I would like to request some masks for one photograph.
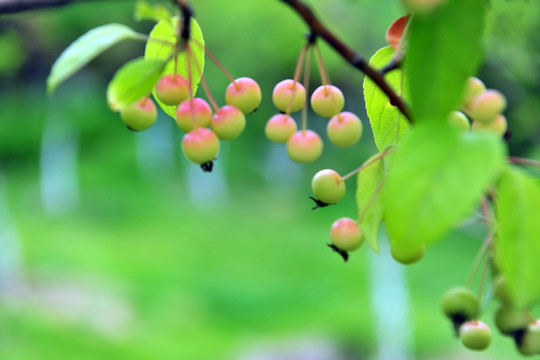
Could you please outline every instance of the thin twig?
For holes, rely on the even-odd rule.
[[[401,97],[391,88],[384,78],[381,72],[370,66],[366,60],[338,38],[325,26],[321,23],[309,7],[300,0],[279,0],[291,7],[304,21],[309,28],[310,32],[321,38],[346,60],[351,65],[364,73],[368,77],[389,97],[390,103],[398,108],[411,123],[412,121],[409,112],[405,103]]]
[[[508,159],[511,163],[522,165],[525,165],[535,167],[539,167],[540,169],[540,161],[525,158],[515,157],[510,156]]]

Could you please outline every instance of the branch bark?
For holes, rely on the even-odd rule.
[[[310,8],[300,0],[280,0],[284,3],[290,6],[304,21],[309,28],[311,32],[321,38],[346,60],[353,67],[361,71],[375,83],[389,98],[391,104],[397,107],[406,118],[412,123],[408,108],[403,100],[389,85],[384,78],[383,74],[376,69],[370,66],[366,60],[334,35],[326,26],[321,23]]]

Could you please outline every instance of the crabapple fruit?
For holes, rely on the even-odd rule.
[[[320,116],[329,118],[339,113],[343,109],[344,105],[344,98],[343,94],[340,89],[335,86],[331,85],[322,85],[313,92],[310,100],[312,109]]]
[[[508,129],[508,125],[507,120],[505,116],[500,113],[493,121],[486,123],[481,122],[477,121],[473,121],[471,126],[471,130],[475,132],[492,132],[502,136],[505,134]]]
[[[212,118],[212,110],[209,104],[204,100],[200,98],[194,98],[183,101],[178,107],[175,118],[177,125],[182,131],[187,133],[195,128],[206,127],[210,125]]]
[[[397,261],[402,264],[407,265],[415,263],[419,261],[424,257],[426,248],[424,244],[408,244],[405,246],[396,242],[392,242],[390,248],[392,257]]]
[[[528,356],[532,356],[540,353],[540,320],[537,320],[530,324],[529,324],[521,340],[521,344],[518,347],[518,351],[523,355]]]
[[[443,295],[441,305],[442,305],[442,309],[445,315],[454,321],[463,322],[472,320],[478,317],[480,311],[480,307],[477,295],[471,290],[469,288],[460,286],[461,287],[454,287],[446,291]]]
[[[483,123],[490,123],[496,119],[496,117],[504,111],[506,107],[506,100],[503,94],[496,90],[489,89],[486,90],[475,98],[471,105],[471,115],[474,120],[475,121]]]
[[[488,326],[480,321],[475,320],[466,322],[460,327],[459,331],[460,339],[464,346],[471,350],[478,351],[482,351],[487,349],[491,343],[492,339],[492,335],[490,330]]]
[[[350,112],[342,112],[331,118],[327,125],[327,133],[328,137],[333,144],[339,147],[345,147],[354,145],[360,140],[363,130],[363,126],[359,118],[354,114]]]
[[[362,244],[364,240],[362,232],[358,225],[357,221],[350,218],[340,218],[333,223],[330,229],[330,237],[332,244],[336,246],[338,249],[343,250],[348,252],[353,251],[359,248]]]
[[[468,119],[465,114],[459,111],[454,111],[449,114],[448,120],[451,124],[460,130],[464,132],[466,132],[470,130],[470,123]]]
[[[483,82],[479,79],[475,77],[470,77],[467,82],[464,95],[463,102],[463,107],[470,109],[473,102],[480,94],[486,91],[486,87]]]
[[[499,307],[495,315],[495,324],[501,333],[507,335],[511,335],[519,331],[525,330],[530,322],[530,318],[527,311],[509,306],[504,305]]]
[[[214,132],[207,128],[197,128],[184,135],[182,142],[182,150],[186,157],[191,161],[198,164],[203,164],[213,160],[219,152],[219,141]]]
[[[225,105],[216,112],[212,118],[211,123],[211,128],[218,137],[219,139],[226,140],[230,140],[235,138],[241,134],[245,127],[246,123],[245,117],[242,111],[231,105]]]
[[[179,74],[167,74],[160,78],[156,85],[155,89],[157,97],[160,101],[166,105],[172,106],[180,104],[184,100],[188,99],[189,95],[189,86],[188,82],[184,77]]]
[[[241,77],[230,83],[226,89],[225,97],[226,99],[226,103],[235,107],[242,111],[245,115],[254,112],[260,104],[262,99],[261,89],[256,81],[247,77]]]
[[[157,118],[157,111],[155,106],[153,102],[147,97],[143,97],[143,98],[127,106],[123,107],[120,111],[120,116],[125,125],[132,131],[139,131],[144,130],[152,126],[155,122]]]
[[[287,79],[280,82],[274,87],[272,95],[272,99],[274,104],[280,111],[287,112],[294,112],[298,111],[304,107],[306,100],[306,91],[303,85],[291,79]],[[291,107],[289,110],[289,106]]]
[[[297,127],[296,123],[290,115],[282,114],[279,114],[272,116],[266,124],[265,129],[265,134],[270,141],[277,143],[286,143],[293,134],[297,131]]]
[[[301,130],[294,133],[287,142],[287,153],[292,160],[301,163],[309,163],[313,162],[319,158],[323,151],[323,142],[317,133],[309,129],[307,130]]]
[[[316,198],[326,204],[334,204],[341,200],[345,194],[346,189],[345,184],[340,175],[336,171],[329,169],[325,169],[316,173],[312,180],[312,191]]]
[[[410,14],[399,18],[393,22],[387,31],[386,35],[386,39],[388,43],[393,49],[398,50],[400,46],[405,28],[406,28],[410,18]]]
[[[503,304],[507,305],[511,305],[513,301],[512,300],[508,286],[507,281],[505,276],[499,273],[493,280],[493,288],[494,296]]]

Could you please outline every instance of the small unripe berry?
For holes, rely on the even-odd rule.
[[[318,134],[311,130],[300,130],[292,135],[287,142],[287,152],[290,158],[295,161],[301,163],[310,163],[315,161],[321,156],[323,149],[323,144],[321,139]]]
[[[235,107],[241,110],[244,114],[248,114],[254,112],[260,104],[262,99],[261,89],[256,81],[247,77],[241,77],[228,85],[225,96],[227,104]]]
[[[460,328],[460,338],[464,346],[471,350],[477,351],[481,351],[485,350],[490,346],[492,339],[492,335],[489,327],[485,324],[476,320],[474,321],[465,322]]]
[[[189,85],[187,80],[182,76],[178,74],[175,75],[171,74],[167,74],[160,78],[156,85],[156,94],[158,99],[166,105],[172,106],[180,104],[184,100],[188,99],[189,95]]]
[[[281,111],[285,112],[289,111],[291,112],[295,112],[303,108],[305,104],[306,98],[306,91],[302,84],[291,79],[287,79],[280,82],[274,87],[272,95],[272,99],[275,106]],[[289,104],[291,107],[289,110]]]
[[[459,111],[454,111],[450,113],[448,120],[451,124],[460,130],[464,132],[466,132],[470,130],[470,123],[466,115]]]
[[[328,137],[333,144],[340,147],[345,147],[354,145],[360,140],[363,130],[363,126],[359,118],[354,114],[350,112],[341,112],[341,113],[332,117],[328,123],[327,128],[327,133]]]
[[[518,346],[518,350],[522,355],[529,356],[540,354],[540,320],[537,320],[530,324],[529,324],[521,340],[521,345]]]
[[[178,107],[175,118],[178,127],[184,132],[188,132],[195,128],[206,127],[210,125],[212,118],[212,110],[209,104],[204,100],[200,98],[194,98],[183,101]]]
[[[409,244],[405,245],[394,242],[392,242],[390,247],[392,257],[397,261],[402,264],[407,265],[415,263],[419,261],[424,257],[426,249],[424,244]]]
[[[131,130],[135,131],[139,131],[144,130],[152,126],[155,122],[157,118],[157,111],[155,106],[153,102],[148,97],[144,97],[136,102],[124,107],[120,110],[120,116],[125,125]]]
[[[344,105],[344,98],[343,94],[340,89],[335,86],[331,85],[322,85],[316,89],[313,93],[311,97],[311,107],[313,108],[314,112],[323,117],[329,118],[339,113],[343,109]]]
[[[316,173],[312,180],[312,190],[315,197],[319,200],[326,204],[334,204],[341,200],[345,194],[346,189],[345,184],[340,175],[336,171],[329,169],[325,169]]]
[[[283,114],[278,114],[273,116],[272,116],[266,124],[265,129],[265,134],[269,140],[279,144],[286,143],[293,134],[297,131],[297,127],[296,123],[293,118],[289,115]]]
[[[468,288],[464,287],[453,287],[444,293],[442,300],[442,309],[445,315],[454,321],[463,322],[472,320],[477,318],[480,312],[480,307],[477,295]]]
[[[470,77],[467,82],[464,95],[463,106],[466,108],[470,109],[473,102],[478,96],[486,90],[484,83],[479,79],[475,77]]]
[[[213,160],[219,152],[219,141],[216,135],[209,128],[197,128],[184,135],[182,142],[182,150],[186,157],[191,161],[198,164],[203,164]]]
[[[357,221],[349,218],[340,218],[333,223],[330,230],[330,236],[332,244],[336,246],[337,248],[348,252],[353,251],[357,249],[362,245],[363,241],[363,236],[361,230],[358,225]]]
[[[501,333],[507,335],[512,335],[518,331],[525,330],[530,322],[530,318],[528,313],[524,310],[515,308],[510,306],[502,305],[497,311],[495,315],[495,324]]]
[[[245,127],[246,123],[245,117],[242,111],[231,105],[225,105],[216,112],[212,118],[211,123],[211,128],[220,139],[225,140],[230,140],[235,138],[241,134]]]
[[[494,121],[496,117],[504,111],[506,107],[506,100],[503,94],[496,90],[488,89],[476,97],[471,106],[471,115],[474,121],[478,122],[487,123]]]
[[[400,46],[405,28],[406,28],[410,18],[410,14],[399,18],[393,22],[387,31],[386,35],[386,39],[389,45],[396,50],[398,50]]]
[[[491,122],[486,123],[475,121],[474,120],[471,126],[471,131],[476,132],[492,132],[502,136],[505,134],[508,129],[507,119],[504,115],[500,114]]]

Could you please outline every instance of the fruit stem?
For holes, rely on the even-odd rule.
[[[193,58],[196,68],[199,74],[201,74],[201,83],[210,103],[216,112],[220,109],[216,102],[213,96],[212,95],[204,76],[203,73],[202,69],[191,49],[191,48],[192,47],[186,46],[186,54],[188,58]]]
[[[369,166],[375,163],[387,155],[388,155],[398,150],[394,147],[388,147],[387,149],[375,156],[358,168],[349,173],[341,178],[340,181],[343,182]]]
[[[226,69],[210,51],[202,44],[197,40],[193,39],[190,40],[206,52],[205,53],[225,75],[234,85],[236,89],[236,90],[240,91],[240,87],[232,76]]]
[[[491,233],[485,240],[478,252],[475,258],[467,279],[466,285],[468,288],[472,288],[473,280],[474,282],[474,277],[477,271],[481,261],[485,253],[492,241],[493,236]]]
[[[309,46],[309,44],[305,44],[302,48],[299,55],[295,69],[293,80],[293,89],[296,90],[295,86],[296,84],[299,80],[300,75],[306,52],[306,51]],[[292,99],[291,102],[292,104]]]
[[[311,68],[312,48],[311,46],[307,48],[306,54],[307,52],[306,60],[303,77],[303,81],[304,81],[303,85],[307,93],[309,90],[309,84]],[[308,102],[306,101],[302,109],[301,120],[301,128],[304,134],[307,127],[307,118]],[[289,105],[291,108],[294,96],[292,96]],[[290,107],[286,110],[290,111]],[[296,86],[293,88],[296,89]]]
[[[319,47],[315,44],[315,48],[316,52],[318,65],[321,79],[322,85],[325,86],[325,91],[326,95],[328,95],[326,92],[326,86],[331,83],[330,82],[329,76],[320,51]]]
[[[219,107],[216,102],[210,91],[210,90],[206,81],[204,75],[201,76],[201,81],[205,92],[209,100],[209,101],[214,109],[214,110],[216,113],[219,109]]]
[[[194,106],[194,102],[193,85],[192,87],[193,82],[192,69],[191,59],[190,55],[191,53],[190,47],[188,43],[187,42],[185,46],[186,54],[186,59],[188,75],[188,91],[190,103],[190,112],[192,120],[193,128],[195,129],[197,128],[197,124],[195,116]]]
[[[521,165],[525,165],[535,167],[539,167],[540,169],[540,161],[535,160],[526,158],[515,157],[509,156],[508,159],[511,163]]]
[[[490,259],[494,244],[495,243],[491,241],[488,249],[486,258],[484,264],[480,281],[478,292],[478,301],[481,302],[484,285],[487,272],[489,265]]]

